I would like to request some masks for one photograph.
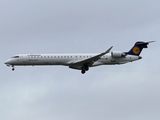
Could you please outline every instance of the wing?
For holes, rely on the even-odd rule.
[[[87,59],[75,62],[76,63],[71,63],[69,67],[72,68],[76,68],[77,65],[77,68],[81,67],[85,65],[90,66],[92,66],[93,63],[98,60],[104,55],[108,53],[109,53],[113,46],[111,47],[106,51],[102,53]]]

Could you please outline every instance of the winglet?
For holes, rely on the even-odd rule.
[[[112,45],[106,52],[107,53],[111,52],[110,51],[113,47]]]
[[[100,57],[110,52],[110,51],[113,47],[112,45],[106,52],[102,53],[99,55]]]

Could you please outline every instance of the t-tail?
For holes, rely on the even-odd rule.
[[[147,45],[152,42],[156,42],[154,41],[150,41],[148,42],[136,42],[132,49],[130,51],[125,53],[127,55],[134,55],[139,56],[140,54],[143,49],[144,48],[148,48],[148,46]]]

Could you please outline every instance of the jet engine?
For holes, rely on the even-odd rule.
[[[127,55],[125,53],[117,51],[113,51],[112,53],[111,51],[111,56],[114,58],[118,58],[125,57]]]

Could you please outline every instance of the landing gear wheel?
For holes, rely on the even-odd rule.
[[[90,70],[89,69],[88,65],[84,65],[82,68],[81,74],[82,73],[83,75],[86,71]]]
[[[85,72],[85,70],[82,70],[81,73],[84,74]]]
[[[89,67],[87,66],[85,66],[85,70],[88,71],[89,69]]]
[[[12,71],[16,70],[15,69],[13,65],[12,67]]]

